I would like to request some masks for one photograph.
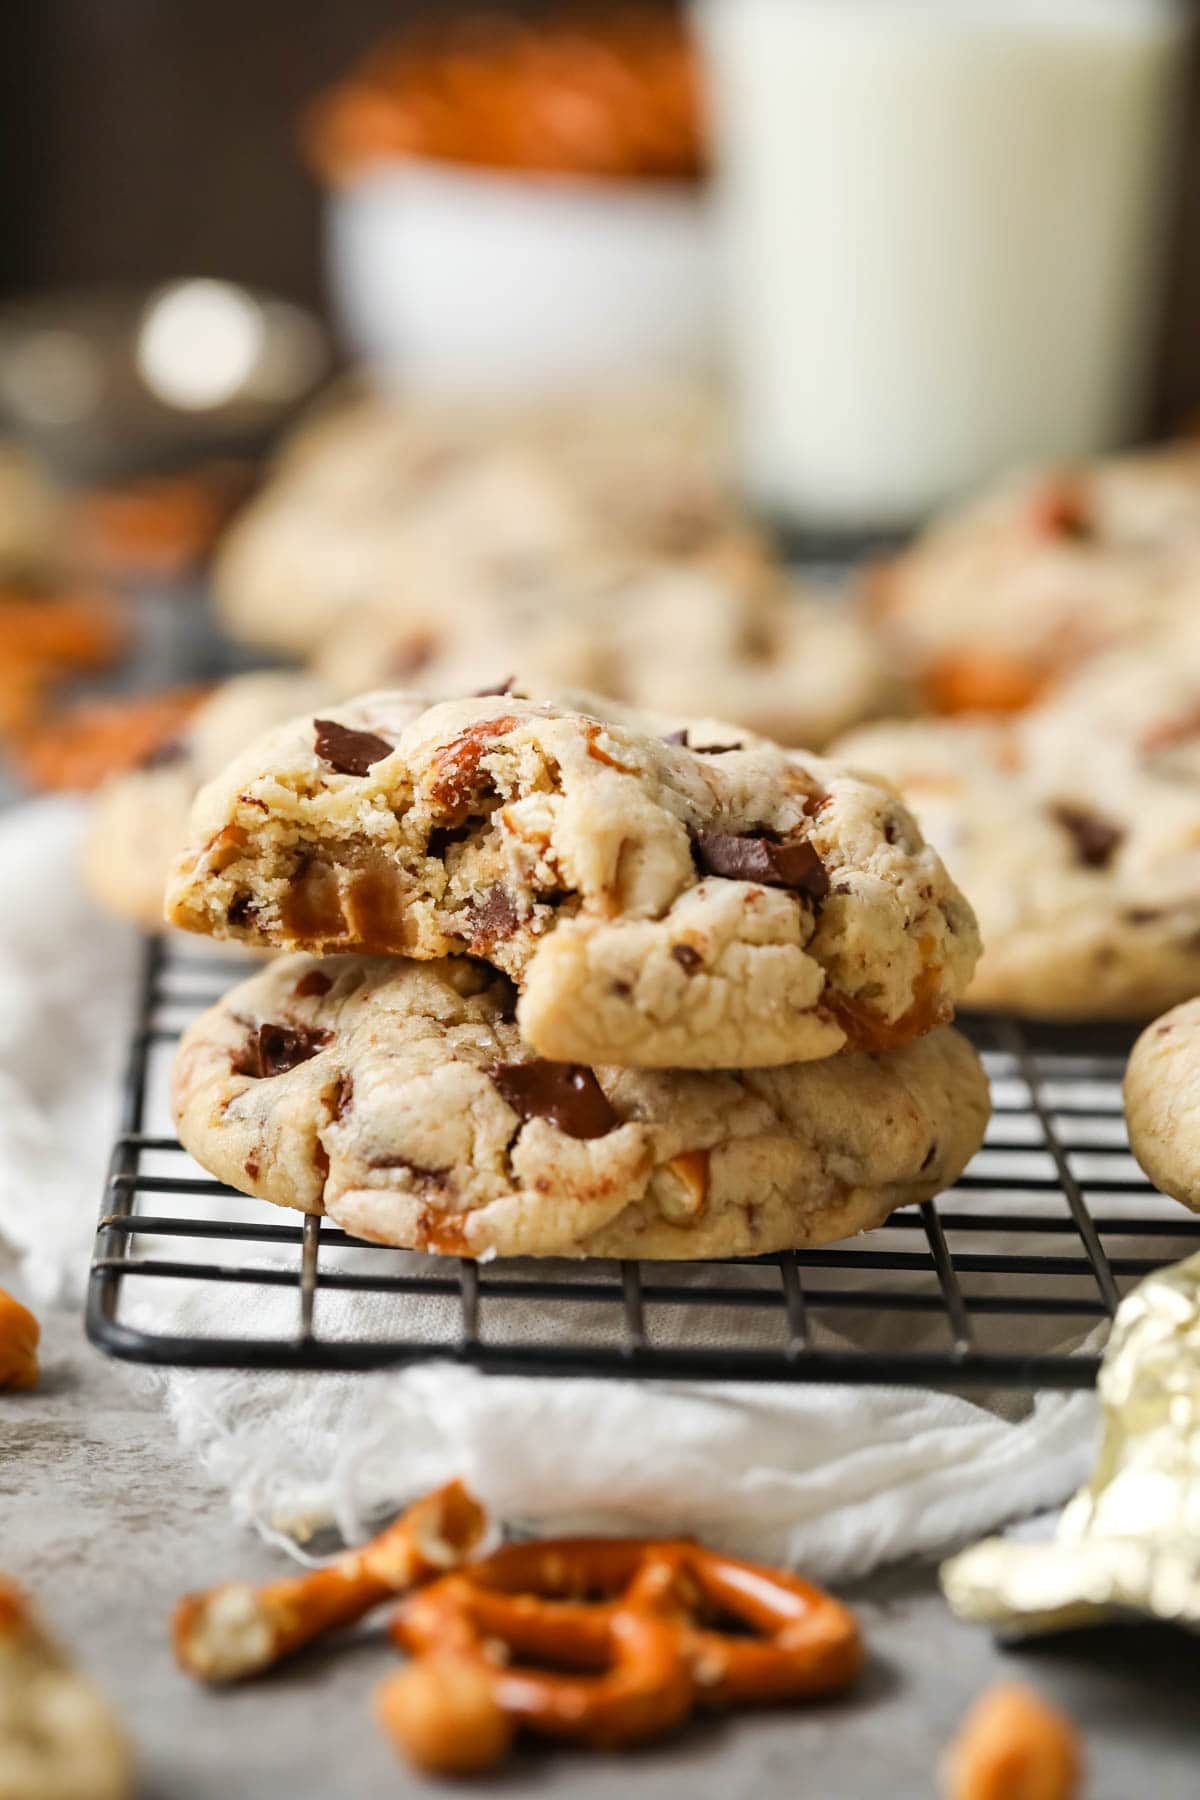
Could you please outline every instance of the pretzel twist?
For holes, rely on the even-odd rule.
[[[861,1647],[853,1615],[831,1596],[797,1577],[678,1541],[569,1539],[508,1547],[413,1594],[396,1612],[391,1635],[416,1659],[377,1691],[377,1714],[388,1733],[418,1765],[444,1773],[472,1773],[501,1761],[518,1726],[595,1747],[621,1748],[672,1728],[696,1706],[794,1701],[832,1691],[851,1681],[861,1665]],[[756,1635],[730,1636],[713,1621],[728,1618]]]
[[[309,1574],[255,1588],[250,1583],[232,1582],[183,1598],[175,1611],[172,1632],[176,1660],[189,1674],[208,1682],[227,1682],[261,1672],[328,1631],[354,1624],[379,1603],[458,1566],[479,1544],[486,1526],[483,1511],[461,1482],[455,1481],[415,1503],[372,1542]]]

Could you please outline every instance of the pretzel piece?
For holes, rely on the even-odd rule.
[[[0,1289],[0,1388],[23,1389],[32,1388],[37,1382],[39,1371],[37,1352],[41,1329],[35,1316],[4,1289]]]
[[[351,1625],[383,1601],[458,1566],[479,1545],[486,1524],[483,1511],[461,1482],[454,1481],[412,1505],[372,1542],[307,1575],[258,1587],[235,1581],[184,1598],[176,1609],[172,1630],[176,1660],[190,1675],[208,1682],[227,1682],[262,1672],[327,1631]]]
[[[999,1684],[986,1691],[972,1706],[945,1760],[943,1791],[946,1800],[1076,1800],[1082,1782],[1082,1760],[1078,1737],[1070,1722],[1043,1702],[1031,1689],[1019,1684]]]
[[[676,1726],[697,1705],[794,1701],[845,1686],[861,1666],[861,1647],[853,1616],[829,1595],[790,1574],[720,1555],[689,1543],[631,1539],[571,1539],[511,1546],[429,1586],[402,1603],[392,1624],[393,1637],[416,1659],[379,1689],[376,1711],[382,1725],[416,1764],[441,1773],[474,1773],[501,1760],[516,1726],[606,1749],[632,1744]],[[757,1635],[731,1636],[718,1628],[722,1616]]]

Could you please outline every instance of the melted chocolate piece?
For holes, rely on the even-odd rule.
[[[258,916],[250,895],[245,893],[235,897],[227,911],[227,922],[238,928],[250,925]]]
[[[249,1039],[233,1065],[237,1073],[259,1079],[272,1077],[286,1072],[311,1059],[331,1041],[332,1035],[329,1031],[269,1023],[261,1025]]]
[[[512,897],[503,886],[495,884],[473,904],[470,911],[471,930],[470,946],[473,952],[482,953],[490,944],[509,938],[519,925],[519,915]]]
[[[820,858],[810,842],[778,843],[766,836],[741,836],[716,832],[697,831],[692,834],[693,852],[698,868],[705,874],[803,892],[814,901],[821,901],[829,891],[829,880]]]
[[[671,954],[673,958],[684,970],[689,976],[703,964],[703,958],[692,946],[685,943],[676,943],[671,948]]]
[[[688,731],[685,727],[663,736],[661,741],[668,746],[688,747],[689,741]]]
[[[300,979],[293,991],[295,998],[322,996],[329,992],[333,984],[331,978],[318,969],[312,969]]]
[[[1077,860],[1088,867],[1102,869],[1108,866],[1125,836],[1124,829],[1099,815],[1085,809],[1062,803],[1051,807],[1052,818],[1073,838]]]
[[[335,721],[316,719],[314,725],[316,754],[337,772],[355,776],[365,776],[374,764],[392,754],[394,746],[376,734],[349,728]]]
[[[493,1064],[486,1071],[505,1101],[525,1120],[542,1118],[575,1139],[597,1139],[617,1128],[621,1122],[589,1067],[545,1060],[514,1064]]]
[[[346,1116],[351,1106],[353,1095],[353,1084],[352,1077],[348,1074],[344,1074],[339,1078],[336,1088],[332,1115],[334,1119],[341,1120]]]
[[[495,697],[510,695],[516,675],[510,675],[497,685],[490,686],[474,691],[474,697]]]

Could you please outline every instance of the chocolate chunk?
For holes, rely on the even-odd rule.
[[[290,1070],[316,1056],[331,1040],[332,1035],[329,1031],[267,1023],[262,1025],[249,1039],[233,1065],[236,1072],[258,1079],[273,1077]]]
[[[822,900],[829,891],[829,880],[820,858],[810,842],[778,843],[767,837],[696,831],[692,836],[693,852],[698,868],[706,874],[803,892],[816,902]]]
[[[332,1115],[334,1119],[341,1120],[346,1116],[351,1106],[353,1095],[353,1084],[352,1077],[348,1074],[343,1074],[338,1081],[335,1092]]]
[[[365,776],[374,764],[392,754],[394,746],[376,734],[349,728],[335,721],[316,719],[314,723],[316,754],[337,772],[355,776]]]
[[[1052,817],[1073,839],[1078,860],[1086,866],[1099,869],[1106,868],[1125,837],[1123,828],[1095,813],[1066,803],[1059,803],[1051,808]]]
[[[470,947],[473,952],[481,954],[489,945],[507,938],[516,930],[519,923],[519,915],[512,897],[503,886],[495,884],[472,904],[470,911],[471,936]]]
[[[682,942],[674,944],[671,948],[672,958],[690,975],[703,964],[703,957],[690,945]]]
[[[1166,909],[1157,907],[1133,907],[1126,910],[1123,916],[1126,922],[1133,926],[1140,926],[1160,922],[1167,914]]]
[[[236,927],[243,927],[252,924],[258,915],[250,894],[244,893],[235,897],[227,910],[227,922]]]
[[[182,736],[174,735],[164,739],[154,746],[138,760],[137,768],[144,771],[176,765],[187,759],[189,752],[187,741]]]
[[[300,979],[293,991],[294,997],[298,998],[322,996],[328,993],[333,984],[331,978],[318,969],[312,969]]]
[[[544,1060],[513,1064],[493,1064],[486,1071],[503,1098],[523,1120],[543,1118],[574,1139],[594,1139],[606,1135],[622,1123],[590,1069],[585,1066]]]
[[[669,746],[688,747],[689,740],[687,728],[682,728],[665,735],[661,740],[664,744]]]
[[[497,685],[490,686],[474,691],[474,697],[498,697],[510,694],[516,675],[510,675]]]

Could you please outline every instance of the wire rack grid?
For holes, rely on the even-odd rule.
[[[420,1256],[357,1243],[324,1220],[279,1212],[208,1178],[171,1137],[163,1096],[172,1048],[187,1020],[247,969],[156,939],[147,943],[139,1008],[90,1277],[86,1330],[94,1343],[117,1357],[165,1365],[350,1370],[449,1358],[491,1372],[668,1379],[917,1384],[966,1389],[1080,1388],[1094,1383],[1102,1328],[1129,1287],[1151,1269],[1200,1248],[1200,1221],[1154,1193],[1128,1154],[1119,1096],[1129,1034],[1113,1028],[1062,1030],[1000,1017],[965,1021],[991,1077],[994,1113],[986,1144],[954,1189],[858,1239],[816,1250],[698,1265],[474,1261]]]

